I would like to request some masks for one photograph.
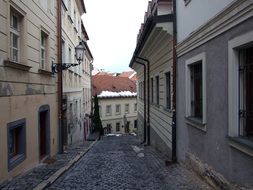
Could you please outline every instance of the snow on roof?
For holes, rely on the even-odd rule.
[[[116,92],[106,91],[102,91],[98,96],[99,98],[110,97],[130,97],[137,96],[137,93],[135,92],[126,91]]]

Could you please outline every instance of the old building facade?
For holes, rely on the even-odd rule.
[[[133,55],[130,65],[137,73],[138,83],[138,133],[144,142],[153,146],[166,155],[168,159],[172,159],[176,156],[173,152],[173,148],[175,141],[173,135],[174,126],[172,124],[174,110],[172,102],[173,94],[173,50],[173,26],[172,5],[171,1],[163,0],[165,1],[150,1],[145,16],[144,24],[142,26],[138,35],[136,48]]]
[[[99,111],[101,120],[104,130],[105,134],[112,133],[129,133],[137,131],[137,115],[136,86],[135,82],[127,77],[113,76],[106,74],[101,74],[97,73],[96,75],[92,77],[92,85],[93,89],[92,92],[93,96],[97,95],[99,103]]]
[[[253,53],[252,49],[253,35],[253,1],[249,0],[237,1],[239,0],[209,1],[196,0],[198,1],[177,1],[177,28],[178,32],[177,59],[177,139],[178,160],[188,163],[195,170],[210,181],[210,175],[214,183],[222,188],[230,189],[230,185],[228,181],[244,186],[253,185],[253,166],[252,115],[253,111],[252,106],[252,65],[253,61],[252,57]]]
[[[87,44],[88,36],[82,21],[81,16],[86,12],[84,2],[81,0],[71,1],[73,0],[66,0],[62,2],[62,63],[76,63],[75,56],[75,48],[81,41],[85,46],[85,53],[83,62],[79,65],[68,69],[63,72],[63,115],[64,137],[64,142],[65,146],[84,140],[85,140],[89,133],[90,123],[89,115],[91,111],[91,72],[92,68],[91,63],[93,59],[92,55]]]
[[[30,169],[49,156],[55,155],[58,151],[58,128],[57,105],[57,78],[51,74],[51,62],[57,61],[57,41],[56,37],[57,15],[57,8],[54,1],[48,1],[38,0],[34,1],[16,0],[1,0],[0,5],[0,83],[0,166],[0,182]]]

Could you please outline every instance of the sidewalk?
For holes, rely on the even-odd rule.
[[[9,181],[3,182],[5,183],[0,184],[0,189],[3,190],[7,190],[36,189],[42,189],[46,187],[48,185],[52,183],[61,175],[75,163],[88,151],[92,148],[92,147],[97,141],[95,140],[93,141],[87,141],[83,143],[77,144],[71,146],[62,154],[58,154],[51,158],[47,160],[44,161],[48,163],[41,163],[36,167],[32,169],[27,172],[16,177]]]

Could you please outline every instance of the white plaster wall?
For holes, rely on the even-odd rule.
[[[101,107],[101,112],[100,110],[101,115],[100,115],[103,127],[106,127],[107,124],[111,124],[112,128],[112,133],[115,133],[116,131],[116,123],[119,122],[120,122],[121,125],[120,130],[121,133],[124,133],[124,128],[122,128],[122,125],[124,125],[124,115],[126,116],[126,120],[129,121],[130,121],[130,132],[134,131],[134,120],[137,120],[137,111],[134,111],[134,104],[137,103],[136,97],[130,98],[126,98],[122,97],[124,98],[113,98],[103,99],[99,99],[99,104]],[[111,105],[112,110],[112,114],[110,115],[106,115],[106,107],[107,105]],[[116,111],[116,105],[120,104],[120,114],[117,114]],[[125,104],[129,104],[129,112],[127,113],[125,113]]]
[[[179,42],[183,41],[187,36],[198,28],[212,18],[221,11],[232,2],[235,0],[191,0],[189,4],[185,6],[184,0],[177,0],[177,27],[178,33],[177,37]]]

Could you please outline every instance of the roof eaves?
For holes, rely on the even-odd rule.
[[[130,69],[133,66],[135,57],[138,56],[138,55],[145,44],[154,26],[158,23],[173,22],[173,14],[165,14],[167,15],[150,16],[147,20],[144,25],[144,28],[138,41],[133,55],[129,65]]]

